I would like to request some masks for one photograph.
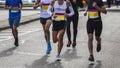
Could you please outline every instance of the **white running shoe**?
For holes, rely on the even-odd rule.
[[[56,61],[61,61],[60,55],[57,55],[56,57]]]

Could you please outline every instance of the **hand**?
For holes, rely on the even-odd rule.
[[[87,16],[87,12],[86,13],[85,11],[84,16]]]
[[[65,15],[66,18],[69,17],[69,16],[66,12]]]
[[[8,9],[12,9],[12,6],[8,6]]]
[[[22,10],[22,8],[19,8],[19,10]]]
[[[33,9],[37,9],[40,5],[41,6],[43,5],[40,3],[36,4],[33,6]]]
[[[53,16],[52,14],[53,18],[56,18],[58,16],[53,14]]]

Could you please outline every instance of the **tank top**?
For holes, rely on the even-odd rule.
[[[43,18],[49,18],[50,16],[47,12],[48,6],[50,5],[51,1],[52,0],[41,0],[42,7],[41,5],[40,8],[40,17]]]
[[[54,6],[54,14],[58,16],[54,19],[53,17],[54,20],[58,21],[65,20],[65,16],[64,15],[66,12],[67,7],[66,2],[65,0],[63,3],[64,4],[59,5],[58,1],[55,1],[53,8]]]

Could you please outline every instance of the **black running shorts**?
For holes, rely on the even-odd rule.
[[[52,30],[55,31],[59,31],[63,29],[63,31],[66,27],[66,21],[57,21],[53,20],[53,25]]]
[[[87,22],[87,33],[89,34],[93,34],[95,30],[95,35],[99,37],[101,35],[102,29],[102,21],[100,20],[93,20],[89,19]]]
[[[40,23],[44,25],[45,25],[47,20],[51,20],[51,17],[47,18],[40,18]]]

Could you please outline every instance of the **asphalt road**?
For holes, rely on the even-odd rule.
[[[46,43],[44,37],[43,30],[42,32],[42,27],[39,21],[32,22],[28,24],[23,25],[18,28],[19,32],[20,46],[16,48],[15,47],[13,44],[14,41],[10,29],[5,29],[7,30],[0,31],[0,68],[120,68],[120,64],[119,66],[120,60],[119,58],[120,54],[120,35],[120,18],[119,20],[120,13],[118,12],[108,12],[108,14],[106,15],[102,15],[103,19],[103,25],[102,40],[102,49],[100,53],[97,53],[95,47],[96,49],[96,43],[94,40],[94,52],[95,60],[94,64],[91,64],[88,60],[89,54],[87,46],[87,40],[86,25],[87,17],[82,16],[82,13],[84,12],[80,12],[79,22],[78,27],[77,46],[74,50],[72,47],[68,48],[66,47],[67,39],[66,35],[65,33],[64,40],[64,46],[61,54],[62,60],[61,62],[56,62],[55,59],[57,52],[57,44],[54,44],[52,43],[52,51],[50,55],[48,56],[46,56]],[[51,41],[52,42],[52,38]],[[51,28],[50,29],[51,31]]]

